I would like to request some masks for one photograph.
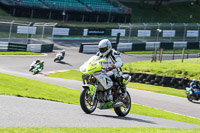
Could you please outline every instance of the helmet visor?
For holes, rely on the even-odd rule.
[[[100,53],[103,53],[107,51],[108,49],[108,47],[103,47],[105,48],[99,48]]]

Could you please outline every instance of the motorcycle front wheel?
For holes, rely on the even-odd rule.
[[[131,106],[131,98],[129,93],[128,92],[127,90],[127,95],[124,99],[123,97],[123,101],[122,101],[124,105],[120,107],[114,108],[115,113],[119,116],[125,116],[130,112]]]
[[[54,58],[54,62],[58,63],[59,61],[60,60],[56,58],[55,60]]]
[[[80,103],[81,107],[84,112],[89,114],[95,111],[95,110],[97,106],[97,100],[94,100],[93,102],[92,97],[90,94],[90,91],[88,89],[84,89],[81,94],[80,97]]]
[[[34,68],[35,67],[33,67],[32,66],[29,70],[31,73]]]
[[[187,97],[188,101],[192,102],[193,100],[193,98],[191,96],[187,95]]]

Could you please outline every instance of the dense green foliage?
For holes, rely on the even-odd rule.
[[[126,3],[128,2],[124,3],[123,4],[130,8],[132,8],[132,12],[131,23],[140,23],[147,22],[145,23],[158,22],[162,22],[171,23],[169,22],[176,23],[199,23],[200,17],[199,13],[200,11],[200,6],[195,4],[192,7],[190,2],[176,3],[175,4],[163,5],[161,6],[159,11],[157,11],[153,10],[153,5],[147,4],[144,5],[144,8],[140,8],[139,4],[133,3]],[[56,20],[40,19],[30,18],[14,17],[9,14],[3,10],[1,8],[0,10],[0,19],[14,20],[18,21],[22,21],[41,22],[49,22],[49,21],[53,22],[57,22],[59,26],[64,27],[99,27],[106,28],[104,27],[113,28],[118,28],[117,23],[106,23],[108,22],[99,23],[83,22],[85,23],[80,22],[76,22],[68,21],[67,23],[63,23],[62,20]],[[193,15],[192,19],[188,16]]]
[[[191,2],[185,2],[181,3],[178,3],[166,5],[162,5],[158,11],[153,10],[153,5],[147,4],[144,5],[144,8],[140,8],[139,4],[133,3],[122,3],[132,9],[132,15],[131,22],[135,23],[139,23],[148,22],[146,23],[155,22],[160,22],[165,23],[163,22],[170,23],[198,23],[200,19],[200,15],[199,14],[200,10],[200,6],[196,4],[195,3],[192,7]],[[191,20],[190,16],[192,13],[193,17]]]

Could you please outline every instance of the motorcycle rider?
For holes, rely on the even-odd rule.
[[[64,49],[61,51],[62,57],[63,60],[65,55],[65,50]]]
[[[33,64],[32,62],[31,67],[29,71],[32,71],[36,66],[36,65],[40,63],[40,59],[35,60],[37,61],[33,61]]]
[[[65,54],[65,50],[64,49],[55,56],[61,55],[61,60],[64,59]]]
[[[111,42],[107,39],[104,39],[100,41],[98,45],[99,52],[98,52],[95,54],[101,58],[106,59],[106,61],[105,62],[101,62],[101,64],[102,68],[107,69],[113,72],[115,80],[118,82],[121,87],[122,95],[123,96],[127,95],[126,94],[125,91],[126,93],[126,87],[125,82],[127,81],[123,78],[122,73],[121,67],[123,66],[122,60],[121,59],[120,52],[117,51],[113,49],[112,48]]]
[[[194,78],[190,84],[191,91],[190,92],[191,96],[192,94],[196,94],[194,92],[194,89],[200,89],[200,86],[197,80],[195,79]]]
[[[40,71],[42,71],[44,67],[44,61],[42,61],[39,63],[40,67]]]

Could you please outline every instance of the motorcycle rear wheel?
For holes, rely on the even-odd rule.
[[[97,100],[92,101],[92,96],[90,95],[90,91],[88,89],[84,89],[81,94],[80,97],[80,104],[82,109],[85,113],[89,114],[95,111],[95,110],[97,106]]]
[[[129,93],[128,92],[127,90],[127,97],[126,95],[125,100],[128,102],[123,104],[127,107],[120,106],[122,107],[120,107],[114,108],[115,113],[119,116],[123,116],[123,117],[127,115],[130,111],[131,107],[131,98]]]

